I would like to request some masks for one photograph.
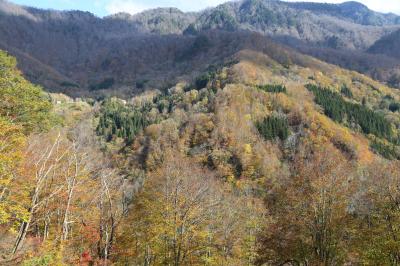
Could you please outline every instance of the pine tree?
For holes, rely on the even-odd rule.
[[[281,140],[285,140],[288,138],[289,134],[289,128],[287,120],[284,118],[276,116],[270,116],[272,117],[267,117],[263,120],[260,122],[256,123],[256,126],[261,135],[267,140],[273,140],[277,138]]]

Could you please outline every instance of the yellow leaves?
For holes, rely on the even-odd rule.
[[[197,90],[193,90],[186,92],[184,98],[184,102],[188,104],[190,104],[194,102],[198,99],[199,93]]]
[[[62,266],[66,265],[63,261],[63,248],[62,244],[58,244],[50,241],[47,241],[42,244],[40,248],[36,253],[32,253],[28,254],[27,258],[22,262],[22,266],[32,266],[43,265]]]
[[[8,226],[7,230],[11,233],[16,234],[18,229],[18,227],[22,221],[27,221],[28,219],[29,214],[27,209],[19,202],[14,201],[4,200],[5,201],[0,203],[0,224],[4,224]]]
[[[23,131],[27,134],[35,130],[39,131],[47,129],[58,119],[51,113],[52,105],[48,96],[43,92],[41,88],[32,84],[23,78],[21,74],[16,68],[16,63],[15,59],[9,56],[4,52],[0,50],[0,116],[11,120],[15,123],[23,126]]]
[[[243,148],[242,161],[243,166],[244,170],[242,173],[242,176],[246,178],[253,178],[255,174],[256,170],[255,164],[259,163],[256,157],[257,156],[253,154],[253,150],[251,144],[244,144]]]
[[[208,97],[204,97],[199,103],[199,105],[203,106],[207,106],[209,104],[209,100]]]
[[[226,182],[231,183],[229,184],[234,184],[236,183],[236,179],[234,175],[231,173],[232,174],[228,174],[226,178]]]
[[[326,75],[321,72],[317,72],[315,76],[315,81],[323,87],[328,87],[333,83],[332,78]]]
[[[333,121],[324,115],[315,111],[311,108],[306,108],[306,114],[309,119],[310,127],[309,129],[312,134],[309,136],[309,140],[312,141],[316,148],[320,148],[330,143],[334,145],[349,157],[356,159],[361,163],[367,163],[372,161],[374,157],[373,153],[370,150],[368,140],[360,134],[354,133],[349,129]]]
[[[21,156],[21,150],[25,142],[25,138],[22,132],[22,127],[17,125],[13,124],[6,119],[0,116],[0,161],[17,161]]]
[[[294,104],[290,98],[286,95],[282,93],[280,93],[276,95],[274,100],[275,100],[279,107],[283,109],[284,111],[289,112],[292,108],[293,110]]]
[[[218,204],[217,197],[214,191],[216,185],[207,171],[193,164],[179,154],[170,154],[165,156],[164,164],[148,176],[145,186],[132,207],[130,222],[133,226],[134,232],[133,236],[137,239],[139,245],[135,247],[129,246],[138,252],[135,259],[144,261],[142,256],[150,252],[158,255],[154,265],[161,265],[171,261],[178,261],[182,265],[199,265],[205,250],[212,236],[208,227],[212,221],[213,209]],[[182,250],[182,254],[195,252],[191,257],[192,261],[176,252]],[[129,239],[125,229],[123,233]]]
[[[246,183],[238,181],[232,173],[227,176],[227,182],[221,183],[215,180],[208,171],[193,163],[190,159],[178,153],[167,156],[162,166],[148,175],[144,188],[135,198],[129,216],[121,229],[118,241],[118,250],[123,250],[124,259],[135,265],[141,265],[149,255],[154,257],[153,265],[163,265],[178,260],[181,265],[246,265],[254,261],[255,237],[260,227],[259,210],[255,210],[252,197],[235,197],[232,192],[238,188],[245,189]],[[191,255],[184,258],[179,256],[177,250]]]
[[[251,144],[244,144],[244,152],[246,155],[250,155],[252,153],[252,149]]]
[[[11,216],[8,209],[8,207],[7,205],[6,207],[4,203],[0,203],[0,224],[4,224],[8,222]]]
[[[145,134],[154,140],[156,140],[158,138],[160,131],[160,125],[158,124],[153,124],[149,126],[145,129]]]
[[[211,117],[205,114],[199,113],[201,114],[195,114],[190,120],[190,125],[188,129],[190,132],[191,138],[191,142],[192,146],[196,146],[202,144],[204,144],[208,139],[215,126],[213,122]]]
[[[18,165],[22,157],[22,150],[25,144],[25,138],[22,132],[22,127],[13,124],[6,119],[0,116],[0,224],[5,224],[10,223],[12,218],[16,218],[18,220],[24,219],[26,215],[26,210],[21,206],[22,202],[17,201],[14,199],[7,196],[9,193],[10,188],[13,184],[12,181],[19,171]],[[11,224],[10,230],[14,229],[15,224]]]
[[[263,54],[251,51],[242,52],[242,56],[246,57],[246,60],[243,60],[231,68],[232,73],[231,76],[237,81],[246,84],[250,84],[254,85],[257,84],[268,83],[273,75],[271,68],[265,65],[273,65],[280,68],[274,61],[267,56]]]

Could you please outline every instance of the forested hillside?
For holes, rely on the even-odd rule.
[[[179,82],[161,90],[151,90],[126,100],[111,97],[97,102],[89,98],[75,100],[59,94],[48,94],[24,79],[16,68],[16,60],[4,52],[0,54],[1,175],[0,214],[0,265],[187,265],[343,265],[347,264],[388,265],[399,263],[397,233],[398,213],[399,151],[400,93],[361,74],[339,68],[269,43],[259,38],[259,50],[241,49],[226,63],[210,68],[193,79]]]
[[[74,251],[80,253],[95,240],[101,254],[105,253],[111,240],[106,236],[114,225],[110,220],[116,218],[122,210],[113,209],[111,201],[118,200],[113,193],[121,188],[122,180],[96,143],[91,124],[91,106],[83,102],[75,103],[69,99],[43,92],[41,88],[33,85],[24,79],[16,68],[16,59],[1,51],[0,56],[0,225],[0,265],[64,265],[79,264],[80,256],[73,256]],[[57,106],[53,106],[52,101],[60,102]],[[99,230],[99,226],[108,228]],[[72,259],[65,260],[68,256]]]
[[[397,45],[400,34],[400,30],[396,31],[389,35],[385,36],[376,42],[369,50],[374,53],[383,53],[387,55],[392,55],[396,57],[396,58],[400,58],[400,55],[396,45]]]
[[[400,265],[400,90],[399,65],[396,47],[400,18],[395,15],[375,12],[356,2],[339,4],[295,3],[268,0],[247,0],[230,2],[199,12],[185,13],[173,8],[149,10],[136,15],[120,14],[99,18],[87,12],[43,10],[16,5],[0,0],[0,49],[0,76],[0,265],[46,266],[61,265],[189,266],[346,265]]]
[[[5,0],[0,0],[0,48],[9,52],[18,58],[21,70],[31,82],[42,85],[47,91],[61,92],[74,97],[87,96],[116,95],[120,97],[130,97],[148,88],[161,88],[171,86],[181,78],[190,79],[207,70],[208,65],[220,64],[229,56],[241,50],[235,48],[244,42],[253,49],[258,50],[257,43],[260,38],[254,36],[265,36],[264,42],[282,43],[297,50],[336,65],[363,73],[396,87],[400,86],[399,82],[394,82],[400,75],[400,63],[395,59],[396,49],[368,49],[377,41],[400,29],[400,16],[375,12],[356,2],[349,2],[341,4],[298,3],[270,0],[245,0],[228,2],[216,7],[197,12],[184,13],[174,8],[161,8],[145,11],[136,15],[116,14],[101,18],[87,12],[44,10],[16,5]]]

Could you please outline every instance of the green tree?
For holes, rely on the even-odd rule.
[[[277,116],[270,116],[261,121],[256,123],[256,126],[260,134],[267,140],[273,140],[277,138],[282,139],[280,140],[285,140],[288,138],[289,134],[289,127],[286,118]]]
[[[257,88],[266,92],[275,93],[286,93],[287,91],[286,87],[284,85],[280,85],[266,84],[268,85],[263,85],[257,86]]]
[[[16,59],[8,55],[4,52],[0,50],[0,116],[7,118],[13,123],[22,125],[25,133],[29,133],[35,131],[39,131],[49,129],[52,124],[56,121],[56,116],[51,113],[52,105],[49,96],[44,93],[41,88],[32,84],[28,80],[24,79],[16,67]]]
[[[327,88],[324,88],[311,84],[305,86],[314,93],[316,103],[322,106],[325,114],[333,120],[340,123],[345,123],[343,122],[351,123],[353,122],[359,125],[365,134],[372,134],[378,137],[387,139],[391,141],[393,136],[392,124],[381,114],[373,111],[366,107],[365,104],[362,105],[346,101],[341,95]]]

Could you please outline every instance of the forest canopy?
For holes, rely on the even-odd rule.
[[[4,51],[0,51],[0,115],[14,124],[20,125],[23,127],[24,133],[28,134],[34,131],[39,131],[49,129],[56,119],[54,115],[51,112],[52,106],[50,98],[39,86],[35,86],[25,79],[17,68],[17,63],[15,58],[10,56]]]

